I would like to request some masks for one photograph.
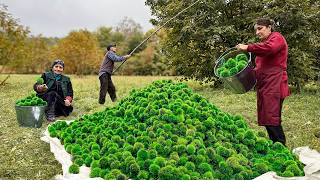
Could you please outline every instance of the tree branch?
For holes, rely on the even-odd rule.
[[[0,87],[1,86],[5,85],[5,83],[7,80],[8,78],[9,80],[10,75],[11,74],[7,75],[7,77],[0,83]]]

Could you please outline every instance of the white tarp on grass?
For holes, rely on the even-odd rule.
[[[299,160],[304,164],[305,164],[304,170],[305,176],[301,177],[291,177],[289,178],[277,176],[275,172],[268,172],[254,179],[255,180],[320,180],[320,153],[314,150],[313,150],[306,146],[302,147],[294,148],[293,153],[299,156]]]
[[[312,150],[308,147],[300,147],[293,150],[293,154],[294,153],[298,155],[301,162],[307,166],[304,167],[305,177],[292,177],[288,178],[277,176],[275,172],[268,172],[260,176],[255,178],[254,180],[320,180],[320,153],[314,150]],[[61,144],[59,139],[50,137],[47,129],[44,133],[43,137],[40,139],[50,144],[50,149],[53,154],[57,160],[61,163],[63,171],[63,175],[56,175],[55,179],[60,180],[102,180],[102,178],[90,178],[89,173],[90,175],[90,168],[81,165],[79,174],[72,174],[68,172],[69,166],[72,165],[71,155],[65,151],[64,146]]]

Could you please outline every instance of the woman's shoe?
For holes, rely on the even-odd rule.
[[[56,121],[55,120],[55,116],[53,115],[47,115],[46,117],[47,121],[52,122]]]

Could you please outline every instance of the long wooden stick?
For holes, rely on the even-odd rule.
[[[149,39],[156,33],[161,29],[169,22],[178,16],[186,10],[193,6],[201,0],[198,0],[192,4],[178,13],[173,17],[171,18],[158,28],[144,40],[137,46],[131,51],[129,55],[131,55],[144,43]],[[115,69],[112,73],[116,72],[126,61],[127,59],[123,61],[122,62],[118,67],[115,68]]]

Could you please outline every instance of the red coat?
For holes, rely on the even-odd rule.
[[[254,53],[256,56],[256,71],[257,83],[256,87],[257,91],[258,124],[263,126],[266,125],[274,125],[276,126],[281,124],[281,120],[280,113],[281,109],[280,104],[280,100],[290,95],[288,84],[288,78],[286,70],[287,66],[288,46],[284,37],[280,33],[276,32],[272,32],[267,39],[259,43],[251,44],[248,47],[248,51]]]

